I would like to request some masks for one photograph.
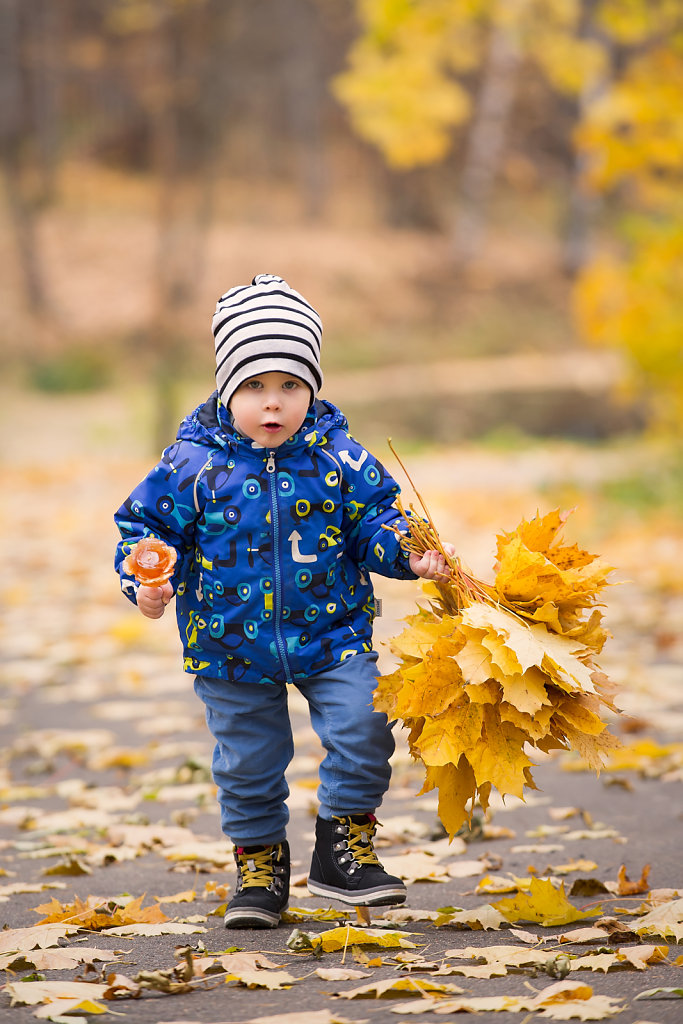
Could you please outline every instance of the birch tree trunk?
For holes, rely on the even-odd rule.
[[[469,131],[460,183],[457,217],[452,242],[452,250],[455,261],[463,267],[477,258],[484,240],[487,225],[489,202],[499,170],[504,149],[509,118],[515,99],[521,51],[514,25],[509,18],[503,24],[493,21],[487,56],[485,61],[473,119]],[[519,0],[517,7],[522,7],[527,0]]]
[[[588,190],[583,182],[586,165],[586,156],[576,147],[563,230],[563,268],[570,277],[576,276],[589,259],[592,247],[592,230],[601,207],[601,199],[596,192]],[[580,33],[583,38],[592,38],[598,40],[607,56],[607,65],[605,73],[599,80],[582,90],[576,102],[575,109],[576,124],[580,124],[586,112],[606,91],[614,74],[615,47],[614,40],[605,33],[599,33],[596,27],[594,15],[599,0],[586,0],[583,9],[583,15]]]

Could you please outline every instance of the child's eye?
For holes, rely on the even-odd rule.
[[[257,390],[262,388],[262,382],[256,379],[252,379],[247,382],[247,388]]]
[[[295,380],[287,380],[283,385],[283,389],[288,390],[293,390],[299,387],[299,382]]]

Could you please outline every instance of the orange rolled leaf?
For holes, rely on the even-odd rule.
[[[135,577],[136,581],[144,586],[157,587],[167,582],[173,573],[177,557],[177,551],[152,535],[144,538],[134,545],[124,561],[123,566],[126,573]]]

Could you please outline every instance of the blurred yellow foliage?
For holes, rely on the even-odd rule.
[[[389,164],[404,168],[435,163],[445,158],[452,144],[454,130],[469,119],[472,107],[469,90],[459,83],[457,76],[480,68],[486,62],[494,35],[506,36],[509,48],[534,62],[558,90],[576,95],[597,81],[604,73],[606,60],[604,47],[581,33],[582,5],[579,0],[469,0],[455,4],[450,0],[423,0],[418,4],[405,0],[356,0],[361,33],[351,49],[348,70],[336,78],[334,87],[337,97],[347,106],[356,132],[379,147]]]
[[[597,342],[623,348],[629,356],[638,382],[657,396],[656,418],[660,423],[676,427],[683,412],[683,346],[680,341],[683,328],[683,208],[679,220],[672,217],[661,221],[643,217],[632,224],[633,244],[628,256],[620,258],[604,253],[598,255],[579,276],[574,295],[577,320],[585,335]]]

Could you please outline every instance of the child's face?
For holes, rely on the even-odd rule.
[[[307,385],[295,376],[276,371],[270,371],[250,378],[241,384],[232,395],[229,406],[234,418],[235,425],[239,432],[266,448],[276,448],[298,431],[305,419],[311,400],[311,393]]]

